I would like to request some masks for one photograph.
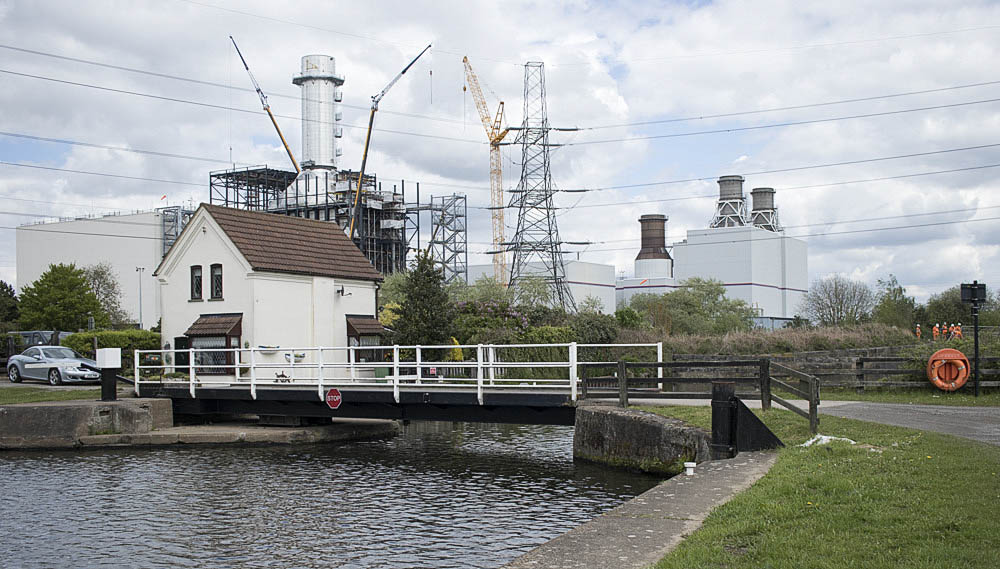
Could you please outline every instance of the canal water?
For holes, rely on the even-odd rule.
[[[572,427],[457,423],[411,423],[397,439],[331,445],[179,448],[0,453],[0,561],[4,567],[191,567],[494,568],[654,486],[659,479],[572,461]]]

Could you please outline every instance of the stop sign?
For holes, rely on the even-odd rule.
[[[329,390],[326,394],[325,400],[328,407],[335,410],[339,408],[342,402],[342,397],[339,389],[334,388]]]

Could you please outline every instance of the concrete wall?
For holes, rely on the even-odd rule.
[[[673,475],[682,471],[684,462],[689,461],[701,462],[710,460],[710,448],[711,434],[677,420],[646,412],[607,406],[587,405],[577,408],[574,436],[574,457],[617,467],[636,469],[659,474]]]
[[[114,433],[147,433],[155,429],[165,429],[173,426],[172,402],[168,399],[126,399],[114,402],[82,401],[52,402],[0,406],[0,449],[31,448],[61,448],[78,446],[82,437]]]
[[[159,284],[152,274],[162,256],[162,232],[160,212],[147,212],[129,215],[114,215],[97,218],[21,226],[16,229],[16,256],[17,286],[19,291],[36,280],[51,264],[74,263],[80,268],[108,261],[117,275],[122,293],[122,307],[136,322],[139,318],[139,301],[140,273],[136,272],[136,267],[146,268],[141,274],[142,286],[142,319],[144,328],[154,327],[160,317]]]

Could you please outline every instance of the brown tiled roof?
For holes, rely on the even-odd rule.
[[[202,208],[210,214],[255,270],[260,271],[344,278],[373,281],[381,281],[382,277],[358,248],[345,234],[342,228],[334,222],[313,220],[276,214],[254,212],[201,203]]]
[[[229,313],[227,314],[202,314],[187,330],[184,335],[189,337],[198,336],[215,336],[242,335],[242,313]]]
[[[353,336],[370,335],[382,335],[386,332],[383,326],[375,317],[367,316],[347,316],[348,334]]]

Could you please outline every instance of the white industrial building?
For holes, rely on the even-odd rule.
[[[593,297],[599,300],[604,313],[613,313],[616,308],[614,267],[610,265],[573,260],[564,262],[566,280],[570,293],[578,306],[586,297]],[[494,267],[491,263],[482,265],[469,265],[468,270],[468,282],[472,283],[484,276],[494,277]],[[550,270],[542,263],[527,263],[525,274],[544,276],[550,275]],[[509,274],[505,276],[505,281],[509,278]]]
[[[667,217],[660,215],[644,215],[639,219],[642,226],[642,246],[635,262],[634,277],[618,279],[616,286],[618,304],[627,303],[632,296],[642,293],[664,294],[678,288],[685,280],[696,277],[721,281],[729,298],[743,300],[754,309],[760,325],[771,325],[776,320],[793,318],[808,287],[807,245],[804,241],[785,236],[779,222],[774,201],[774,190],[770,188],[755,188],[751,193],[753,204],[748,211],[743,191],[743,176],[724,176],[719,179],[720,197],[709,229],[689,230],[686,239],[673,245],[673,256],[668,252],[665,241]]]
[[[176,206],[142,212],[70,219],[19,226],[16,231],[16,255],[17,287],[19,292],[36,280],[53,264],[74,264],[80,268],[107,262],[117,275],[122,294],[121,303],[123,310],[137,323],[141,320],[144,328],[150,328],[156,325],[161,315],[159,306],[160,288],[152,273],[164,254],[180,233],[192,211]],[[141,309],[139,299],[141,293],[142,298]]]

